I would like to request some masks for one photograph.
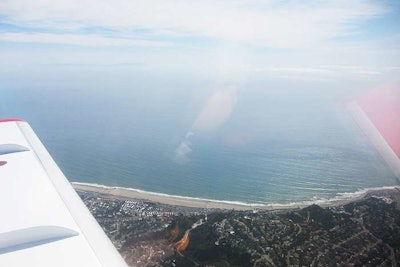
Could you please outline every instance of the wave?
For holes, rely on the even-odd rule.
[[[312,205],[314,204],[322,206],[333,206],[336,204],[341,204],[350,202],[358,200],[363,198],[372,193],[387,190],[396,190],[394,189],[400,190],[400,186],[395,185],[393,186],[372,187],[368,188],[360,189],[354,192],[349,192],[337,193],[336,196],[329,198],[319,197],[312,200],[305,201],[299,202],[292,202],[287,205],[293,206],[297,205],[306,206]]]
[[[314,204],[322,206],[331,206],[348,203],[354,201],[364,198],[366,195],[383,190],[393,190],[395,189],[400,190],[400,186],[397,185],[393,186],[389,186],[375,187],[360,189],[354,192],[349,192],[337,193],[333,198],[314,197],[313,199],[304,201],[285,203],[250,203],[238,201],[222,200],[192,197],[175,195],[148,191],[134,188],[114,186],[110,186],[93,183],[76,182],[72,182],[72,184],[85,186],[110,190],[114,189],[130,191],[146,195],[163,197],[171,199],[176,199],[200,202],[205,204],[210,203],[216,203],[235,206],[240,206],[250,208],[283,209],[300,208],[312,205]]]

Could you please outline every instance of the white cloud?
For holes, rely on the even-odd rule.
[[[400,67],[392,66],[388,67],[387,67],[384,69],[391,71],[400,71]]]
[[[256,73],[263,73],[275,76],[276,77],[291,77],[298,80],[301,76],[304,79],[308,79],[329,80],[347,77],[358,77],[362,78],[374,76],[375,77],[383,75],[383,72],[375,68],[370,68],[363,66],[337,65],[329,65],[327,66],[321,66],[309,67],[305,66],[287,67],[286,66],[276,67],[277,66],[271,67],[255,68],[251,70]]]
[[[330,69],[322,68],[299,67],[298,67],[273,67],[265,69],[267,71],[279,73],[285,73],[304,74],[313,74],[311,75],[317,74],[330,75],[334,73],[334,71]]]
[[[62,34],[40,33],[0,33],[0,41],[16,42],[25,43],[35,43],[58,44],[78,45],[89,46],[138,46],[136,45],[145,46],[167,46],[170,44],[167,42],[159,42],[143,40],[128,39],[116,38],[110,38],[92,34],[81,35],[75,34]]]
[[[205,104],[203,108],[197,117],[191,128],[187,133],[184,139],[178,146],[175,150],[175,154],[174,158],[177,163],[182,164],[187,164],[190,160],[189,155],[192,151],[190,139],[193,135],[211,132],[217,129],[225,120],[229,118],[234,108],[236,101],[237,87],[231,87],[216,90],[211,96]]]
[[[176,162],[183,165],[184,164],[188,164],[186,163],[190,162],[189,154],[190,154],[192,150],[191,147],[191,143],[187,140],[183,140],[176,149],[175,152],[175,159],[174,157],[175,162]]]
[[[236,88],[229,88],[225,89],[220,89],[214,92],[214,93],[209,99],[198,116],[192,127],[191,132],[209,132],[214,130],[217,128],[229,117],[233,110],[234,106],[236,102]]]
[[[123,35],[148,38],[159,37],[193,36],[256,44],[262,46],[284,48],[303,48],[321,44],[332,38],[348,34],[357,29],[357,23],[361,21],[375,16],[382,15],[385,11],[382,7],[365,0],[351,1],[290,1],[286,2],[278,1],[213,1],[209,0],[199,1],[173,1],[151,0],[147,1],[119,0],[77,0],[63,1],[41,0],[3,0],[0,4],[0,14],[6,22],[26,27],[32,27],[56,30],[70,30],[89,29],[98,27],[113,30]]]

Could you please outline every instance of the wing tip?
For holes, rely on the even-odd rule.
[[[28,121],[18,118],[7,118],[1,119],[0,117],[0,123],[11,122],[26,122]]]

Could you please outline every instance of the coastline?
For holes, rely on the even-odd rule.
[[[197,208],[223,209],[228,210],[265,210],[269,211],[276,210],[291,210],[300,209],[311,205],[316,204],[322,207],[326,207],[344,205],[348,203],[358,201],[374,194],[382,194],[395,190],[400,191],[400,186],[390,186],[370,188],[363,189],[352,193],[342,193],[330,199],[322,199],[299,202],[295,203],[281,204],[256,204],[231,201],[217,200],[188,197],[151,192],[133,188],[115,187],[89,183],[71,182],[72,185],[75,190],[81,191],[92,192],[116,198],[121,198],[136,199],[165,204],[170,205]]]

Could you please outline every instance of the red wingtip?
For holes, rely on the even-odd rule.
[[[0,119],[0,123],[7,122],[26,122],[25,120],[17,118],[6,118],[4,119]]]
[[[394,85],[382,87],[372,91],[360,99],[358,101],[360,107],[368,117],[391,148],[400,159],[400,84],[394,84]]]

